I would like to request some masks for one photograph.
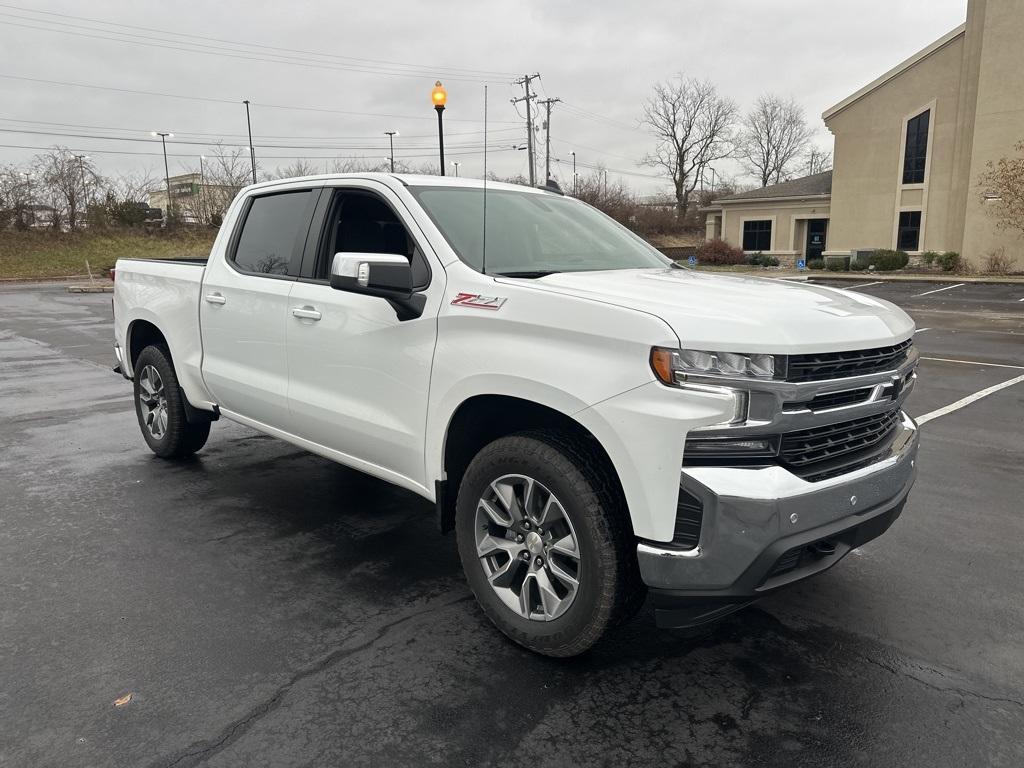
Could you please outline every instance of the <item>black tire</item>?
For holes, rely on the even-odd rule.
[[[536,653],[556,657],[573,657],[591,648],[607,631],[632,615],[643,601],[645,590],[639,575],[634,538],[620,490],[609,469],[587,442],[566,433],[547,431],[529,431],[501,438],[484,447],[468,466],[459,489],[456,511],[456,529],[460,556],[468,583],[487,618],[510,639]],[[573,530],[580,555],[577,575],[579,583],[575,596],[563,613],[545,621],[528,618],[507,605],[492,587],[477,552],[477,506],[494,481],[505,476],[521,474],[540,483],[557,498]]]
[[[210,430],[210,421],[190,423],[187,418],[184,403],[184,398],[173,367],[169,351],[163,345],[151,345],[143,349],[134,363],[134,392],[135,408],[141,432],[152,452],[162,458],[172,459],[190,456],[201,449],[207,441]],[[159,421],[161,428],[154,431],[147,422],[152,420],[152,414],[144,402],[158,402],[147,396],[143,397],[145,387],[151,386],[147,372],[148,367],[154,368],[159,378],[163,400],[162,414]]]

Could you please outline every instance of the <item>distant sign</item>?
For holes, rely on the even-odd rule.
[[[690,267],[696,266],[697,262],[697,260],[696,256],[692,255],[691,254],[688,258],[688,263]]]
[[[806,261],[803,259],[801,259],[797,261],[797,266],[798,270],[804,270],[806,267]]]

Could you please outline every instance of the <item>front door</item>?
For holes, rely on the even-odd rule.
[[[826,246],[827,219],[809,219],[807,222],[807,234],[805,256],[806,260],[817,259],[821,259]]]
[[[350,465],[408,487],[425,485],[424,432],[439,301],[444,288],[444,272],[436,263],[432,273],[423,249],[425,240],[401,205],[382,184],[353,182],[351,186],[335,189],[320,226],[320,240],[314,260],[307,251],[307,263],[290,293],[287,338],[289,377],[289,405],[296,434],[347,456]],[[427,295],[427,306],[420,318],[399,321],[394,308],[384,299],[332,289],[328,283],[329,265],[336,252],[404,254],[413,263],[417,286]]]

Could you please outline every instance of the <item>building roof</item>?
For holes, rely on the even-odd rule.
[[[828,170],[820,173],[716,199],[713,204],[728,203],[745,201],[770,200],[781,198],[794,198],[823,197],[830,196],[832,184],[832,171]]]
[[[822,113],[822,119],[825,121],[869,93],[901,74],[932,54],[938,51],[964,34],[966,30],[966,23],[957,27],[900,63],[876,79]]]

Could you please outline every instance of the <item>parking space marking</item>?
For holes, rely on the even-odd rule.
[[[1024,381],[1024,374],[1009,380],[992,386],[965,397],[948,405],[931,412],[922,416],[916,420],[919,427],[932,420],[948,414],[960,409],[976,401],[994,393]]]
[[[994,367],[1024,370],[1024,366],[974,361],[932,357],[922,357],[919,359],[923,360],[943,362]]]
[[[849,289],[853,289],[866,287],[880,284],[885,281],[874,281],[876,282],[871,282],[863,284],[853,286]]]
[[[930,327],[926,327],[924,328],[919,328],[915,330],[915,334],[924,332],[930,330]]]
[[[966,284],[954,284],[956,285],[947,286],[942,288],[929,291],[919,294],[917,294],[913,297],[918,297],[932,294],[938,292],[949,290],[954,288],[961,287]]]

